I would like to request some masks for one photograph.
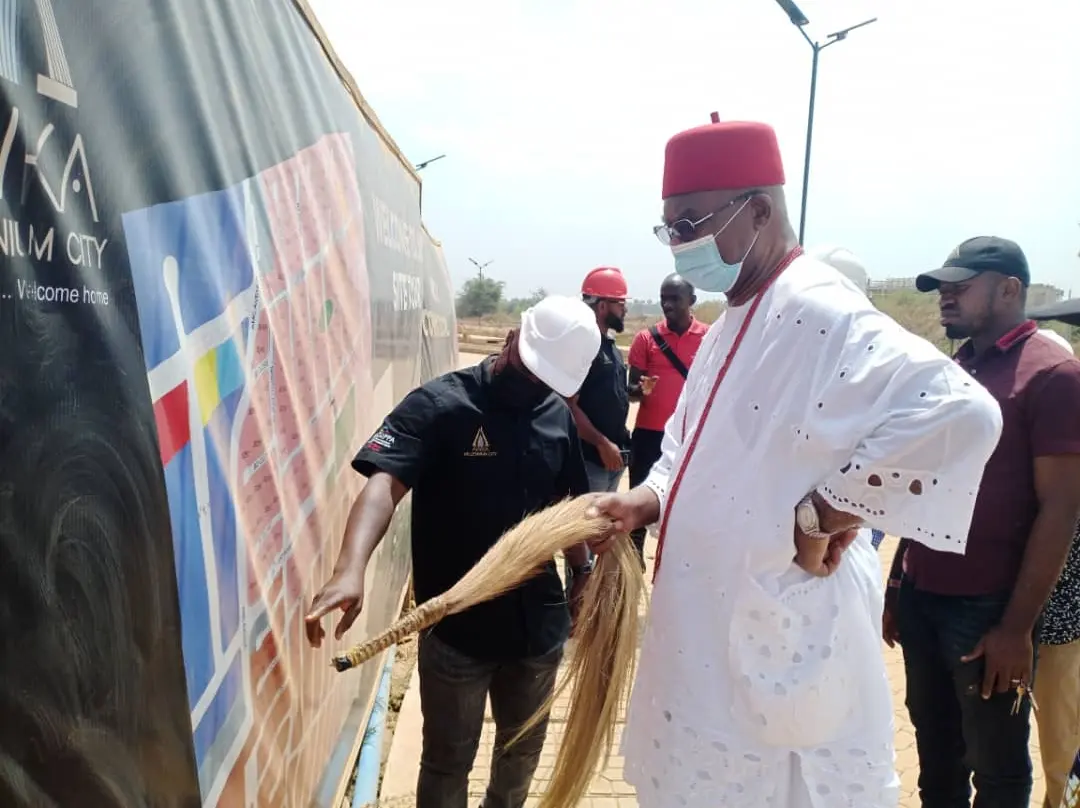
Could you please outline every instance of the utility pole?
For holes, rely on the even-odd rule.
[[[483,272],[485,268],[493,263],[493,260],[489,260],[483,263],[479,262],[475,259],[470,257],[468,260],[475,266],[477,267],[480,280],[483,280]]]
[[[845,39],[850,32],[874,23],[877,18],[872,18],[827,35],[826,41],[820,43],[810,38],[804,29],[810,21],[792,0],[775,0],[813,50],[808,116],[804,157],[802,195],[800,209],[799,243],[804,244],[811,152],[815,107],[817,78],[820,52],[830,46]]]

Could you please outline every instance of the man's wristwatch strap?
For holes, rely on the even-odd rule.
[[[819,512],[811,494],[807,494],[797,507],[797,519],[800,530],[809,538],[817,540],[825,540],[831,538],[831,534],[820,529]]]
[[[592,559],[581,565],[575,565],[570,568],[571,573],[574,577],[586,575],[592,573],[594,568],[594,560]]]

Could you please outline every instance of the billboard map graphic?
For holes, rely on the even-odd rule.
[[[248,803],[262,788],[270,799],[282,782],[293,790],[288,805],[312,789],[335,737],[312,731],[322,710],[343,707],[332,695],[336,681],[321,655],[307,652],[303,631],[304,595],[324,580],[334,559],[324,554],[317,504],[351,459],[370,409],[370,322],[362,211],[351,144],[346,136],[330,135],[290,159],[232,188],[123,215],[170,511],[182,621],[184,659],[200,785],[211,803],[238,762],[245,767]]]
[[[342,72],[303,2],[289,0],[0,0],[0,90],[6,118],[0,145],[0,782],[0,806],[118,808],[338,808],[378,684],[381,659],[341,676],[328,664],[331,654],[398,615],[410,568],[407,500],[371,561],[363,612],[349,636],[312,651],[304,639],[303,613],[335,563],[349,508],[364,483],[348,462],[389,409],[417,384],[456,365],[453,294],[441,249],[421,224],[419,178]]]

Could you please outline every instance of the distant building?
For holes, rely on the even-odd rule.
[[[1034,283],[1029,287],[1027,305],[1033,307],[1039,307],[1052,304],[1061,301],[1064,297],[1064,291],[1054,286],[1048,284]]]

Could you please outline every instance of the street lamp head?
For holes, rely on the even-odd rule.
[[[422,170],[432,163],[444,158],[447,155],[443,154],[427,160],[415,165],[415,170],[418,171]]]
[[[792,0],[776,0],[777,3],[787,15],[792,23],[799,28],[809,24],[809,20],[805,15]]]
[[[825,42],[820,43],[811,38],[804,29],[809,21],[792,0],[776,0],[777,4],[782,8],[813,50],[810,93],[803,172],[803,180],[799,232],[799,243],[804,244],[805,227],[810,161],[819,55],[822,50],[837,42],[844,41],[850,32],[874,23],[878,18],[872,18],[829,34]]]
[[[847,38],[847,35],[852,31],[869,25],[877,21],[876,17],[845,28],[833,33],[829,34],[827,38],[832,41],[841,41]]]

